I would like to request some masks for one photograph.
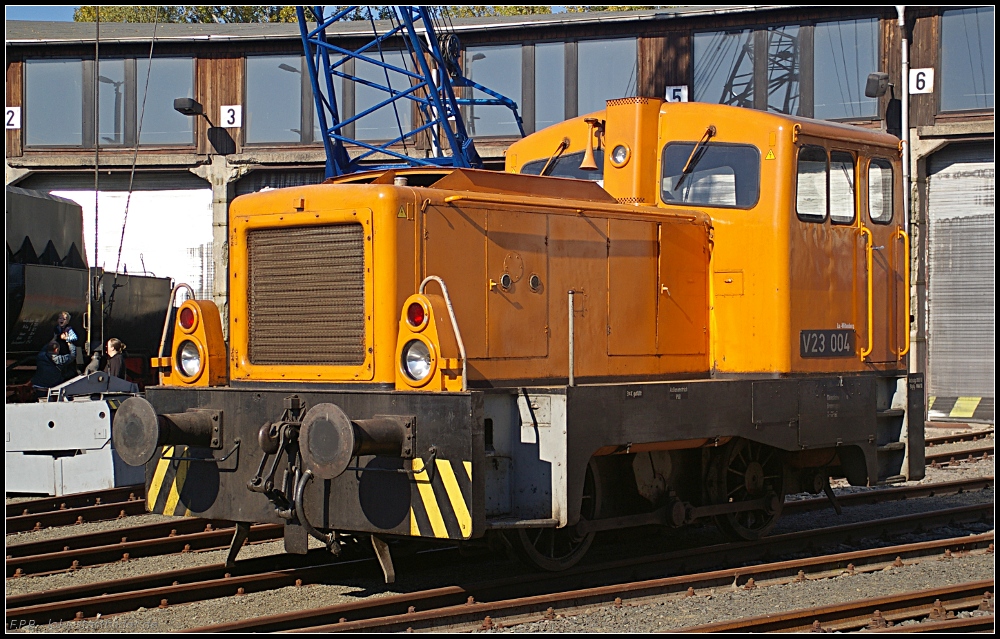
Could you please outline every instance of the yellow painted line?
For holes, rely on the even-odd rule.
[[[968,418],[972,417],[982,398],[980,397],[959,397],[949,415],[949,417],[957,417]]]
[[[438,538],[448,538],[449,536],[438,505],[436,501],[433,489],[430,481],[425,480],[426,473],[421,473],[416,481],[421,500],[424,505],[426,511],[431,525],[434,536]],[[414,471],[417,472],[423,469],[424,465],[422,460],[418,458],[413,460],[412,466]]]
[[[178,462],[178,465],[174,481],[171,485],[169,494],[165,506],[163,515],[176,515],[175,510],[180,498],[179,494],[184,484],[189,465],[189,462]]]
[[[465,470],[471,485],[472,477],[472,465],[471,461],[463,461],[463,466]]]
[[[410,518],[410,532],[411,536],[420,536],[420,533],[415,514],[413,509],[411,505],[409,514]]]
[[[152,512],[155,505],[166,473],[169,467],[170,462],[162,458],[164,457],[173,456],[174,447],[167,447],[162,453],[153,476],[147,496],[147,510]]]
[[[929,396],[928,398],[927,409],[929,410],[933,407],[936,397],[934,396]]]
[[[450,462],[445,460],[437,460],[437,466],[463,536],[467,538],[471,535],[471,516]]]

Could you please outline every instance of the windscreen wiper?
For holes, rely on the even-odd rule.
[[[693,170],[704,154],[704,150],[707,148],[706,143],[718,133],[714,125],[709,125],[701,139],[695,145],[685,165],[682,170],[682,174],[678,180],[677,184],[673,186],[673,190],[679,189],[684,180]]]

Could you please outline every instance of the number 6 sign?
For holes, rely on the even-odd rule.
[[[240,128],[242,125],[242,109],[241,105],[226,105],[220,107],[220,126],[224,128]]]
[[[933,93],[934,89],[934,68],[920,68],[918,69],[910,69],[909,74],[909,94],[926,94]]]

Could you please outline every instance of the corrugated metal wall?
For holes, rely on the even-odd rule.
[[[995,378],[995,210],[994,153],[991,143],[952,144],[930,158],[928,177],[929,247],[929,318],[928,395],[940,397],[972,397],[993,398]]]

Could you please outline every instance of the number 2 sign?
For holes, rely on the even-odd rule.
[[[242,109],[241,105],[226,105],[220,107],[220,126],[224,128],[240,128],[242,125]]]
[[[21,128],[21,107],[12,107],[8,106],[5,110],[5,130],[16,130]]]

